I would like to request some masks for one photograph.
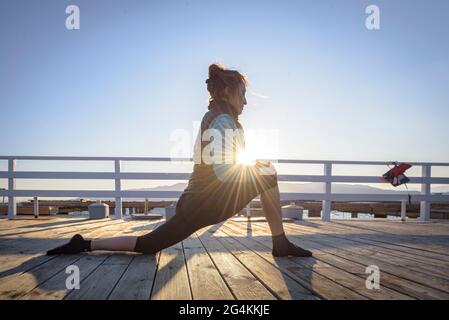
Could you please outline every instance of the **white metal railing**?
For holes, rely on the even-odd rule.
[[[8,160],[8,171],[0,171],[0,178],[8,178],[8,190],[0,190],[0,196],[8,196],[8,218],[14,218],[17,214],[16,197],[78,197],[115,198],[115,217],[122,219],[122,198],[177,198],[181,195],[182,191],[153,191],[121,190],[121,180],[188,180],[190,173],[131,172],[121,172],[121,165],[123,161],[166,162],[172,161],[183,162],[191,162],[192,158],[144,157],[82,157],[60,156],[0,156],[0,160]],[[405,214],[405,201],[409,199],[407,194],[350,194],[332,193],[331,183],[379,183],[381,179],[377,176],[364,176],[332,175],[332,165],[388,165],[392,162],[378,161],[347,161],[313,160],[265,159],[274,163],[295,164],[318,164],[323,165],[323,175],[284,175],[278,174],[278,181],[301,182],[319,182],[324,183],[323,193],[281,193],[281,199],[286,200],[315,200],[322,201],[322,220],[330,221],[331,201],[398,201],[402,203],[402,213]],[[113,179],[115,183],[115,190],[106,191],[102,190],[24,190],[16,189],[16,179]],[[413,165],[422,167],[421,177],[410,177],[410,184],[421,184],[421,193],[412,195],[412,201],[420,201],[420,219],[426,221],[430,219],[430,202],[449,202],[449,195],[437,194],[431,194],[431,184],[449,184],[449,177],[431,177],[431,168],[438,166],[449,166],[449,163],[406,162]],[[114,172],[65,172],[43,171],[16,171],[16,164],[18,160],[79,161],[114,161]]]

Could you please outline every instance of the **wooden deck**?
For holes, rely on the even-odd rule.
[[[150,231],[163,221],[88,220],[80,218],[53,217],[37,219],[27,218],[14,220],[0,219],[0,299],[449,299],[449,223],[445,221],[426,223],[377,220],[336,220],[326,223],[316,219],[310,219],[304,222],[285,222],[285,230],[293,241],[313,251],[314,258],[274,258],[271,254],[271,239],[267,223],[262,221],[228,221],[224,224],[203,229],[181,243],[166,249],[154,256],[149,255],[97,252],[88,254],[61,256],[44,256],[46,250],[63,243],[74,233],[80,233],[90,238],[124,235],[139,235]],[[66,289],[66,268],[69,264],[78,266],[81,274],[80,290]],[[365,285],[367,265],[377,265],[380,270],[380,289],[367,289]]]

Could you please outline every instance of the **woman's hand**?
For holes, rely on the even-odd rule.
[[[267,167],[271,166],[271,162],[270,161],[260,160],[256,160],[255,166],[258,167]]]
[[[257,169],[259,174],[264,175],[275,175],[276,173],[276,169],[273,164],[269,161],[256,160],[255,168]]]

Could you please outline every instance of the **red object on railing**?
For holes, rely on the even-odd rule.
[[[402,163],[398,164],[394,161],[394,167],[384,174],[383,174],[381,178],[387,182],[391,183],[395,187],[408,182],[411,180],[409,178],[405,176],[404,172],[411,167],[413,166],[411,165],[406,163]]]

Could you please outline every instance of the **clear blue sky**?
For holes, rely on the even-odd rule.
[[[208,64],[217,60],[246,74],[250,82],[249,105],[240,119],[245,129],[279,129],[279,154],[281,158],[371,160],[449,161],[449,105],[449,1],[357,1],[353,0],[305,1],[121,1],[76,0],[34,1],[1,0],[0,5],[0,117],[0,154],[7,155],[159,156],[168,156],[170,151],[170,134],[177,129],[192,130],[192,122],[200,120],[207,108],[207,93],[205,85]],[[81,12],[81,30],[68,31],[65,27],[65,7],[70,4],[78,5]],[[373,32],[365,28],[365,7],[370,4],[379,5],[381,29]]]

